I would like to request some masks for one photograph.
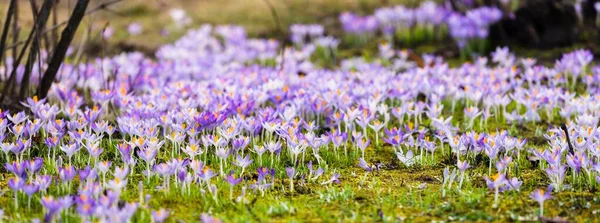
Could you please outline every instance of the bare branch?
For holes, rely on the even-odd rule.
[[[281,62],[280,66],[279,71],[283,70],[284,66],[285,52],[285,47],[283,46],[285,39],[284,32],[282,28],[281,22],[278,14],[274,7],[269,0],[263,0],[269,9],[271,13],[272,17],[275,22],[276,27],[280,34],[280,38],[281,50],[280,55],[281,53]]]
[[[17,68],[16,70],[17,67],[20,63],[27,49],[33,38],[33,36],[35,32],[30,32],[24,44],[23,48],[19,54],[19,55],[13,62],[13,68],[11,72],[11,74],[7,81],[5,83],[3,91],[1,96],[0,97],[0,102],[4,102],[5,97],[8,93],[12,91],[12,87],[14,86],[13,82],[14,82],[16,78]]]
[[[19,4],[18,0],[15,5],[15,11],[13,17],[13,38],[12,42],[15,43],[19,41],[19,35],[20,29],[18,25]],[[14,60],[17,56],[18,51],[18,47],[16,47],[12,50],[13,54],[13,58]]]
[[[52,17],[53,15],[52,22],[53,27],[58,25],[58,4],[53,8]],[[57,44],[58,38],[58,32],[56,29],[51,31],[52,46],[54,46]]]
[[[50,42],[48,38],[48,34],[45,32],[44,31],[46,25],[44,23],[43,29],[39,30],[38,33],[42,32],[41,33],[43,34],[36,36],[43,38],[45,47],[46,46],[46,51],[51,51],[51,49]],[[37,12],[39,11],[38,6],[36,2],[36,0],[30,0],[30,4],[32,9],[32,13],[34,17],[34,21],[37,21],[36,15],[37,17]],[[39,52],[42,47],[41,46],[39,50],[38,48],[38,57],[40,56]],[[52,12],[50,10],[49,8],[48,15]],[[53,6],[57,4],[53,4],[52,8],[56,8]],[[56,1],[58,0],[54,0]]]
[[[0,38],[0,53],[1,51],[0,55],[0,64],[2,63],[6,44],[6,40],[9,32],[12,16],[13,18],[13,13],[15,13],[15,10],[17,2],[16,0],[11,0],[3,28],[2,35]]]
[[[55,0],[45,0],[43,4],[37,17],[37,20],[31,32],[35,34],[29,54],[22,80],[21,81],[21,85],[19,93],[19,100],[23,100],[27,91],[29,87],[30,79],[34,61],[35,62],[39,49],[41,46],[40,41],[41,33],[44,29],[47,21],[49,17],[51,8],[53,7]]]
[[[62,31],[61,38],[57,46],[56,46],[47,69],[42,78],[37,95],[40,98],[45,98],[52,84],[61,65],[63,61],[68,48],[71,43],[79,25],[81,21],[86,14],[86,10],[90,0],[79,0],[75,6],[72,14],[68,22],[67,27]]]
[[[89,15],[94,13],[98,11],[107,9],[110,5],[123,1],[124,0],[112,0],[103,3],[89,10],[85,13],[85,15]],[[44,30],[43,34],[45,34],[48,32],[52,32],[65,25],[66,25],[68,21],[63,21],[59,23],[48,28],[49,29]],[[5,48],[4,50],[8,50],[25,43],[25,41],[21,41],[16,43]]]

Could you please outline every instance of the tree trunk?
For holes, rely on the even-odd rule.
[[[47,69],[42,78],[37,94],[37,96],[41,99],[46,97],[49,90],[63,61],[68,48],[72,41],[78,27],[82,19],[86,13],[87,8],[90,0],[79,0],[75,6],[66,28],[62,32],[60,40],[55,48],[50,61]]]
[[[19,100],[24,100],[27,90],[28,92],[33,65],[38,55],[39,50],[41,46],[40,42],[40,38],[45,28],[51,10],[54,4],[55,0],[45,0],[36,19],[36,24],[31,32],[35,32],[34,37],[31,48],[30,47],[29,55],[22,80],[21,81],[21,86],[19,96]]]
[[[0,38],[0,63],[1,65],[4,58],[3,58],[5,54],[6,40],[7,39],[10,27],[11,21],[16,10],[15,10],[17,2],[16,0],[11,0],[8,11],[6,17],[2,33],[2,35]]]

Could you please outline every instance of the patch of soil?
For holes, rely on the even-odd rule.
[[[149,46],[132,43],[124,41],[119,42],[115,44],[110,44],[105,42],[99,41],[91,41],[86,44],[84,50],[84,54],[91,58],[95,57],[99,57],[117,54],[123,52],[140,52],[147,57],[151,58],[155,58],[155,53],[158,49]]]
[[[419,175],[416,179],[416,180],[429,183],[437,182],[437,180],[431,176],[430,175],[422,174],[423,175]]]

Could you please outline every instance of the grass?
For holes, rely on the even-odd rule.
[[[171,212],[170,222],[184,222],[197,221],[201,213],[208,213],[230,222],[292,222],[315,221],[331,222],[400,221],[420,222],[427,221],[535,221],[539,210],[537,204],[528,197],[532,190],[547,185],[548,181],[542,170],[532,165],[536,164],[522,159],[513,167],[524,184],[519,192],[508,192],[500,194],[500,207],[492,208],[494,193],[486,188],[482,177],[487,175],[487,158],[471,164],[475,167],[469,170],[462,189],[450,188],[444,198],[441,193],[443,168],[447,165],[454,165],[454,156],[442,155],[450,150],[447,145],[436,151],[436,163],[432,165],[406,167],[398,162],[389,146],[380,145],[367,148],[366,161],[383,164],[382,170],[364,176],[364,171],[355,164],[361,153],[351,148],[349,155],[338,159],[331,151],[323,153],[326,163],[324,176],[315,182],[305,182],[296,177],[296,190],[290,193],[284,167],[293,165],[284,153],[281,160],[276,162],[277,175],[274,187],[263,195],[248,189],[245,202],[232,202],[228,199],[229,185],[222,180],[214,181],[218,189],[218,199],[214,200],[207,191],[203,192],[196,184],[188,195],[172,183],[169,190],[159,188],[163,180],[156,175],[147,182],[141,173],[144,169],[144,164],[138,164],[121,198],[125,201],[138,201],[141,193],[150,195],[148,208],[168,207]],[[545,215],[565,217],[574,221],[585,221],[600,209],[600,201],[593,191],[575,189],[561,193],[546,203]],[[12,192],[7,190],[6,181],[8,174],[2,174],[0,188],[5,188],[0,196],[0,204],[11,219],[16,222],[42,217],[39,196],[34,196],[30,210],[13,210]],[[103,141],[105,151],[100,160],[120,161],[115,141]],[[341,184],[322,186],[320,182],[327,180],[333,173],[339,173]],[[534,124],[528,124],[522,128],[515,129],[514,135],[527,138]],[[85,152],[81,151],[73,158],[74,165],[83,166],[87,163]],[[255,162],[247,169],[246,176],[250,178],[249,184],[256,178],[257,156]],[[148,221],[149,213],[148,209],[141,209],[135,216],[135,221]],[[218,172],[218,158],[210,155],[206,163]],[[490,121],[491,129],[506,127],[501,118],[496,122],[492,117]],[[171,159],[171,152],[161,152],[157,158],[157,162]],[[44,156],[43,148],[32,149],[30,156]],[[49,174],[56,174],[56,169],[47,162],[45,170]],[[75,216],[65,215],[64,220],[71,222],[80,221]],[[49,194],[67,194],[52,186]],[[234,197],[239,196],[241,192],[239,184],[234,191]],[[168,143],[162,151],[172,151],[172,144]],[[302,175],[308,172],[304,166],[297,169]],[[137,190],[140,180],[144,186],[144,191]],[[24,194],[20,194],[20,203],[27,200]],[[456,110],[461,112],[464,105],[459,103]],[[480,126],[475,125],[475,131],[483,131]],[[533,141],[533,147],[544,146]],[[268,163],[268,156],[263,156],[264,163]],[[462,122],[459,114],[456,122]],[[69,188],[75,189],[76,182]],[[449,105],[443,111],[449,112]],[[370,130],[369,135],[375,134]]]
[[[370,182],[361,186],[352,173],[361,171],[355,168],[342,170],[342,186],[320,187],[308,187],[301,193],[290,194],[277,187],[264,197],[251,194],[247,197],[248,203],[232,203],[223,198],[227,196],[224,189],[219,193],[221,198],[218,204],[210,199],[204,200],[198,196],[179,196],[177,189],[170,192],[160,190],[143,192],[151,194],[150,207],[168,207],[172,214],[170,222],[183,222],[196,221],[202,213],[209,213],[232,222],[245,222],[249,220],[259,222],[343,221],[347,222],[382,221],[386,222],[402,220],[419,222],[428,221],[537,221],[537,203],[528,199],[529,189],[522,192],[511,192],[501,195],[501,206],[492,209],[493,195],[489,190],[471,186],[468,181],[462,191],[452,191],[442,198],[440,192],[440,182],[435,178],[441,175],[441,169],[431,168],[416,170],[401,169],[386,171],[368,176]],[[548,202],[545,210],[547,216],[562,216],[578,222],[587,220],[600,209],[600,200],[591,192],[565,192]],[[0,202],[15,222],[40,216],[41,207],[34,202],[31,211],[13,213],[10,196],[0,196]],[[123,200],[138,201],[137,184],[133,183],[124,193]],[[147,221],[148,213],[141,211],[136,216],[136,220],[143,221],[144,214]],[[473,185],[479,180],[474,179]],[[427,186],[421,188],[422,183]],[[528,174],[523,174],[523,179]],[[224,184],[221,188],[227,188]]]

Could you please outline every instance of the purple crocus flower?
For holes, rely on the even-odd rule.
[[[329,135],[331,142],[333,142],[335,148],[342,146],[342,143],[346,142],[347,138],[347,133],[344,132],[344,133],[337,131],[334,133]]]
[[[200,215],[200,221],[203,223],[220,223],[223,222],[219,219],[208,214],[204,213]]]
[[[515,177],[514,177],[509,180],[506,181],[506,185],[505,186],[502,190],[503,191],[514,190],[519,191],[521,186],[523,182],[519,180]]]
[[[41,128],[42,122],[39,120],[41,119],[34,119],[33,121],[29,120],[27,122],[25,126],[25,131],[26,135],[30,136],[34,136],[38,133],[40,128]]]
[[[288,177],[290,180],[290,191],[292,192],[294,191],[294,187],[293,180],[295,173],[295,169],[292,167],[286,167],[286,173]]]
[[[182,148],[183,152],[184,152],[191,158],[193,158],[200,154],[204,153],[203,152],[200,148],[200,147],[196,142],[195,140],[191,139],[188,145],[186,147]]]
[[[58,167],[59,171],[59,177],[63,183],[65,183],[70,181],[74,179],[77,173],[77,172],[73,166],[67,165],[64,167]]]
[[[509,166],[509,165],[512,161],[512,157],[510,156],[504,156],[503,158],[499,160],[496,164],[497,171],[500,172],[504,170],[505,168]]]
[[[268,143],[267,143],[265,147],[266,147],[268,151],[272,154],[278,154],[281,150],[281,144],[280,142],[276,142],[272,141]]]
[[[295,169],[292,167],[286,167],[286,173],[288,177],[288,178],[293,179],[295,174]]]
[[[360,167],[364,169],[368,172],[372,172],[374,169],[374,167],[368,165],[364,159],[365,158],[360,158],[359,161],[359,165],[358,163],[359,167]]]
[[[327,185],[333,183],[340,184],[340,183],[339,179],[340,175],[339,173],[336,173],[332,175],[330,179],[320,184],[323,185]]]
[[[51,120],[54,120],[56,116],[59,112],[60,110],[58,106],[54,105],[50,106],[46,104],[41,104],[43,105],[40,105],[36,108],[32,110],[36,117],[42,120],[47,122]]]
[[[189,166],[192,170],[194,173],[194,174],[198,175],[204,168],[204,166],[205,166],[203,162],[198,160],[192,160],[189,165]]]
[[[102,37],[105,39],[109,39],[113,36],[114,32],[114,29],[111,27],[105,27],[107,28],[103,29],[102,33]]]
[[[148,148],[144,149],[137,150],[137,155],[143,160],[147,163],[151,164],[156,156],[158,151],[159,150]]]
[[[100,143],[99,141],[95,143],[90,143],[90,141],[88,141],[88,144],[91,144],[85,146],[90,155],[91,156],[95,159],[96,159],[101,155],[104,150],[100,147]]]
[[[160,223],[164,222],[169,215],[169,211],[166,210],[162,208],[157,211],[158,210],[152,210],[151,215],[152,213],[152,218],[154,222]]]
[[[38,189],[39,191],[39,186],[38,186],[34,184],[27,184],[21,189],[23,189],[23,193],[24,192],[29,196],[31,197],[33,194],[37,193]]]
[[[562,189],[562,185],[564,181],[566,169],[567,168],[563,165],[551,165],[550,167],[545,170],[547,175],[550,180],[551,183],[552,181],[553,188],[555,187],[559,191]]]
[[[39,190],[44,191],[49,187],[52,182],[52,177],[47,175],[43,175],[41,176],[37,176],[34,182],[39,188]]]
[[[242,168],[242,170],[240,176],[244,176],[243,175],[245,168],[249,166],[253,161],[254,160],[251,160],[249,155],[246,155],[246,156],[242,158],[242,156],[238,155],[237,154],[234,164],[235,165]]]
[[[121,178],[117,176],[114,176],[116,177],[112,180],[109,180],[106,184],[106,188],[109,188],[118,192],[120,192],[122,188],[124,188],[125,187],[127,183],[127,179]]]
[[[22,111],[14,115],[10,115],[10,113],[7,117],[14,125],[18,125],[23,122],[27,120],[28,118],[24,111]]]
[[[121,178],[126,178],[129,173],[130,170],[128,166],[123,166],[125,167],[115,167],[114,174],[112,174],[116,177]]]
[[[26,107],[30,108],[30,110],[34,111],[38,110],[38,108],[46,102],[46,99],[38,100],[38,97],[36,96],[31,97],[33,98],[28,98],[27,97],[26,102],[22,102],[20,103]]]
[[[275,168],[271,168],[269,171],[269,174],[274,181],[275,175],[276,173]]]
[[[184,170],[179,170],[176,175],[178,180],[183,183],[187,182],[186,181],[186,177],[187,179],[188,172]]]
[[[96,178],[97,176],[96,170],[91,168],[90,166],[87,166],[82,169],[78,171],[79,175],[81,181],[92,180]]]
[[[235,152],[236,151],[243,150],[248,145],[250,141],[248,137],[246,136],[242,137],[240,137],[236,139],[232,140],[232,146]]]
[[[155,172],[159,175],[166,178],[174,173],[174,169],[169,165],[166,163],[159,163],[161,164],[154,165],[153,170]]]
[[[59,144],[61,139],[60,138],[56,136],[52,136],[45,139],[44,142],[49,148],[56,148]]]
[[[95,105],[91,108],[93,109],[87,108],[86,107],[86,111],[83,114],[84,119],[88,122],[86,123],[94,123],[98,117],[99,117],[102,112],[102,108],[100,106],[96,105]]]
[[[129,222],[132,217],[135,213],[138,208],[139,205],[137,203],[129,202],[131,203],[126,203],[125,206],[122,207],[121,210],[118,210],[118,214],[119,220],[114,220],[112,221],[125,222]]]
[[[385,142],[393,146],[399,146],[404,140],[404,133],[399,129],[395,127],[394,128],[387,130],[389,129],[384,129],[384,131],[387,136],[388,137],[383,139],[384,141]]]
[[[19,177],[14,177],[9,179],[7,185],[8,183],[9,188],[15,192],[16,192],[22,189],[25,185],[26,181],[23,179]]]
[[[91,216],[93,213],[95,209],[96,203],[95,201],[90,199],[91,200],[81,201],[78,200],[76,210],[79,215],[84,216]]]
[[[551,192],[553,188],[552,186],[548,186],[547,190],[541,189],[537,189],[533,191],[530,197],[534,200],[538,202],[540,206],[540,216],[543,216],[543,211],[544,205],[543,205],[545,201],[552,198]]]
[[[318,168],[314,173],[314,175],[311,180],[315,180],[319,178],[322,174],[323,176],[324,170],[323,168]]]
[[[470,168],[470,166],[468,162],[466,160],[462,161],[459,160],[457,163],[457,167],[460,171],[464,171],[469,168]]]
[[[13,147],[18,146],[14,143],[2,142],[4,143],[0,143],[0,148],[5,154],[6,155],[11,151],[13,150]]]
[[[205,166],[203,170],[198,175],[200,179],[204,181],[208,184],[209,183],[211,178],[217,175],[207,166]]]
[[[228,175],[227,176],[226,180],[230,185],[230,199],[234,198],[233,197],[233,189],[235,185],[239,184],[242,180],[241,176],[240,178],[238,178],[236,177],[234,171],[230,171],[232,172]]]
[[[78,151],[79,151],[80,147],[77,143],[73,142],[72,142],[67,145],[61,146],[60,145],[60,149],[64,152],[65,152],[69,159],[70,162],[72,156]]]
[[[128,25],[127,29],[130,35],[135,36],[139,34],[143,31],[142,25],[138,23],[132,23]]]
[[[14,153],[12,154],[18,155],[22,153],[25,149],[29,148],[31,141],[31,140],[24,139],[22,140],[18,140],[14,145],[10,147],[10,151]]]
[[[48,210],[48,211],[45,216],[45,221],[47,222],[51,222],[52,219],[55,214],[59,212],[62,208],[62,203],[50,196],[45,196],[41,198],[41,203],[44,208]]]
[[[237,178],[234,172],[235,171],[230,171],[232,172],[228,175],[226,179],[229,184],[233,186],[237,185],[238,184],[242,181],[242,178]]]
[[[490,178],[489,178],[486,176],[484,176],[484,178],[489,189],[492,189],[500,187],[506,183],[506,179],[505,174],[501,174],[499,173],[495,175],[494,175]]]
[[[502,186],[506,184],[507,183],[506,176],[505,174],[497,173],[491,177],[491,179],[486,176],[484,176],[485,181],[489,188],[494,190],[495,191],[494,202],[494,207],[497,207],[498,197],[499,192]]]
[[[72,196],[68,195],[65,196],[58,199],[58,200],[61,204],[62,208],[66,209],[70,207],[74,204],[74,200]]]
[[[34,174],[38,172],[42,166],[43,164],[43,159],[38,157],[32,160],[26,161],[25,164],[27,170],[32,174]]]
[[[121,155],[121,160],[126,164],[131,164],[133,161],[131,157],[131,146],[127,144],[123,143],[119,143],[117,146],[117,148],[119,151]]]
[[[110,169],[112,163],[109,161],[103,161],[96,164],[96,169],[100,172],[104,174]]]
[[[581,172],[582,167],[587,168],[589,161],[586,154],[578,151],[579,152],[575,152],[575,154],[570,154],[566,156],[567,163],[571,169],[572,169],[577,173]]]
[[[260,182],[261,180],[266,178],[267,175],[269,175],[269,169],[265,167],[259,167],[257,170],[258,174],[258,178]]]
[[[100,195],[98,199],[97,200],[97,204],[102,207],[105,208],[107,208],[113,205],[118,199],[118,194],[115,192],[111,190],[108,190],[106,194],[107,195]]]
[[[25,162],[18,162],[14,161],[11,163],[6,163],[5,166],[6,170],[7,170],[12,173],[16,176],[18,177],[25,178],[26,174],[26,166]]]
[[[461,174],[459,182],[459,189],[462,188],[462,184],[464,180],[465,175],[465,171],[469,168],[470,168],[470,166],[466,160],[464,161],[457,160],[457,167],[461,172]]]

